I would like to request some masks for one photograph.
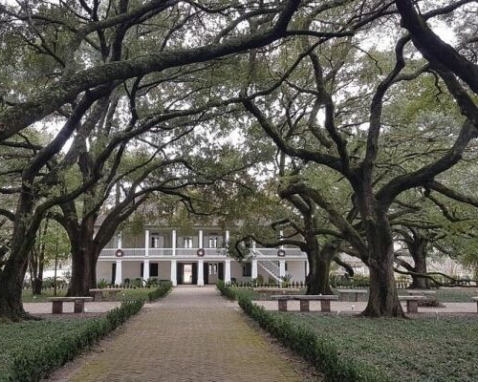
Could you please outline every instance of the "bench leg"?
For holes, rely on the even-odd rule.
[[[307,300],[300,300],[300,311],[305,312],[309,312],[310,310],[309,305],[309,301]]]
[[[63,302],[61,301],[53,301],[52,304],[52,314],[62,314],[63,312]]]
[[[83,313],[84,311],[84,300],[75,300],[74,303],[74,313]]]
[[[477,314],[478,312],[478,300],[477,302]]]
[[[287,300],[278,300],[278,307],[279,311],[287,312]]]
[[[408,300],[407,301],[407,313],[418,313],[418,301]]]
[[[321,311],[324,312],[329,312],[331,311],[331,307],[330,300],[321,300]]]

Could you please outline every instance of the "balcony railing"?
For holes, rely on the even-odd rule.
[[[257,248],[253,251],[257,258],[258,257],[277,257],[279,252],[280,251],[276,248]],[[285,257],[303,257],[307,255],[299,249],[297,248],[284,248],[283,250],[285,254],[284,258]]]
[[[154,258],[163,257],[168,257],[173,256],[174,252],[176,257],[198,257],[197,253],[199,248],[176,248],[175,251],[171,248],[148,248],[148,257]],[[252,251],[256,258],[265,257],[279,257],[279,250],[275,248],[257,248]],[[123,257],[129,258],[134,257],[141,257],[146,256],[147,250],[144,248],[122,248]],[[227,257],[226,250],[225,248],[204,248],[204,257]],[[285,258],[296,257],[306,257],[305,253],[296,248],[284,248]],[[104,258],[106,257],[117,258],[116,254],[118,249],[114,248],[102,249],[100,257]]]

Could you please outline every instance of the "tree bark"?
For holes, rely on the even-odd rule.
[[[409,246],[409,251],[411,255],[414,260],[414,272],[423,274],[427,274],[427,247],[428,241],[421,237],[414,236],[414,241]],[[410,287],[412,289],[430,289],[430,280],[426,278],[415,275],[412,274],[412,283]]]
[[[361,209],[362,219],[366,228],[366,233],[368,244],[368,252],[370,276],[370,292],[367,306],[362,315],[369,317],[405,317],[402,307],[399,300],[395,280],[393,267],[394,261],[393,237],[392,232],[385,208],[374,200],[372,193],[361,198]]]
[[[96,266],[98,255],[97,246],[94,239],[94,223],[96,219],[96,215],[92,215],[83,220],[81,225],[73,224],[77,222],[70,221],[71,224],[67,224],[67,230],[71,244],[72,266],[72,272],[70,284],[67,295],[70,296],[89,296],[89,290],[96,287]]]
[[[333,257],[335,253],[335,247],[328,242],[320,252],[318,243],[316,249],[307,251],[307,254],[309,262],[309,273],[306,278],[306,294],[311,295],[330,295],[334,294],[331,288],[329,279],[330,275],[330,268]]]

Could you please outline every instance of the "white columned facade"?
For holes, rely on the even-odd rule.
[[[230,284],[231,282],[231,261],[230,259],[226,259],[225,262],[225,266],[224,281],[226,284]]]
[[[150,277],[150,263],[149,259],[145,259],[143,262],[143,277],[142,277],[144,281],[147,281]]]
[[[120,285],[123,283],[122,270],[122,260],[116,260],[116,266],[115,281],[115,285]]]
[[[170,274],[171,282],[172,282],[173,286],[177,286],[177,260],[171,260],[171,276]]]
[[[279,263],[279,276],[282,277],[286,275],[286,264],[285,260],[280,260]]]
[[[204,248],[204,239],[203,230],[199,230],[199,235],[198,233],[199,239],[199,248]]]
[[[149,256],[150,238],[150,232],[149,230],[145,230],[145,256]]]
[[[204,260],[200,259],[198,260],[197,279],[197,286],[204,286]]]
[[[175,256],[176,256],[176,248],[177,234],[176,230],[173,230],[172,233],[172,255]]]
[[[251,266],[251,278],[253,279],[257,279],[258,275],[258,266],[257,261],[256,259],[252,259]]]

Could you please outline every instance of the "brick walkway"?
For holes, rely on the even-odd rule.
[[[170,382],[181,381],[215,381],[219,382],[232,381],[269,381],[273,382],[286,381],[290,382],[302,380],[289,361],[275,350],[259,332],[250,326],[238,311],[236,304],[229,302],[218,296],[214,287],[178,287],[169,296],[157,303],[145,307],[140,315],[136,317],[108,341],[104,341],[98,350],[88,355],[78,362],[79,366],[73,365],[67,375],[63,375],[58,380],[76,382],[166,381]]]

